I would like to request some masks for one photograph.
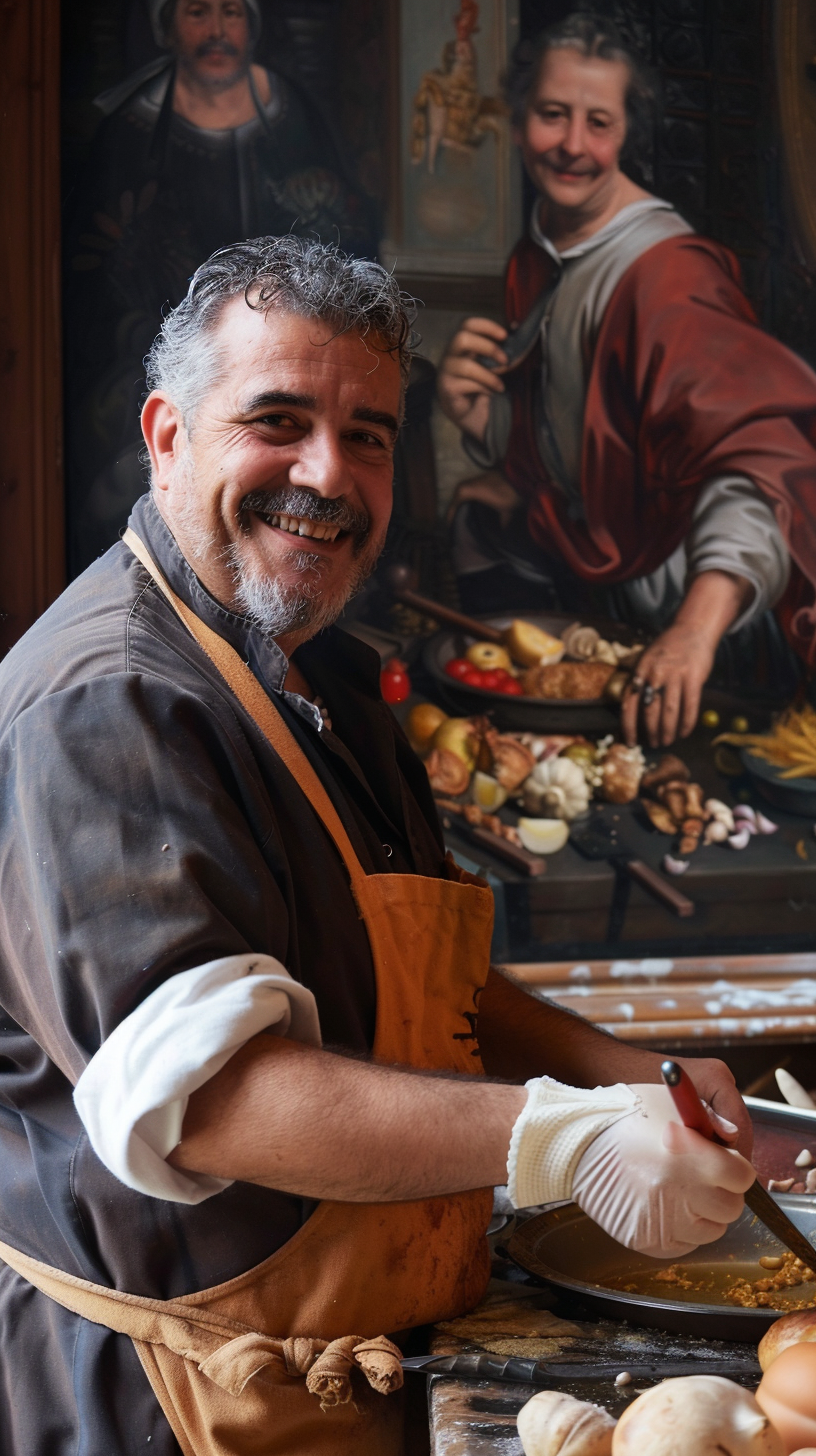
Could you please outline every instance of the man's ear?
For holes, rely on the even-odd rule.
[[[176,405],[161,391],[153,390],[148,397],[141,413],[141,427],[151,461],[153,487],[160,491],[167,491],[173,478],[175,465],[186,447],[187,437],[182,416]]]

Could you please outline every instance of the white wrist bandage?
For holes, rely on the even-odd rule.
[[[638,1096],[625,1083],[588,1090],[570,1087],[547,1077],[527,1081],[528,1100],[513,1128],[508,1156],[508,1195],[518,1209],[571,1198],[573,1177],[581,1156],[592,1141],[608,1126],[633,1112],[638,1105]]]

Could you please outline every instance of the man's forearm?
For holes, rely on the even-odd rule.
[[[546,1074],[571,1086],[586,1087],[617,1082],[659,1082],[661,1056],[620,1042],[580,1017],[548,1001],[533,996],[529,990],[506,973],[492,967],[480,997],[477,1033],[483,1064],[488,1075],[521,1082]]]
[[[179,1168],[268,1186],[305,1197],[353,1202],[385,1202],[422,1198],[504,1183],[511,1131],[527,1095],[519,1086],[417,1073],[360,1062],[263,1034],[250,1040],[217,1075],[190,1097],[180,1143],[168,1160]]]

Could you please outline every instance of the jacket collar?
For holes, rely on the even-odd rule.
[[[274,640],[246,618],[226,607],[207,591],[182,553],[172,533],[159,512],[151,495],[146,493],[135,504],[128,523],[144,542],[174,592],[209,626],[227,641],[236,650],[268,692],[279,694],[308,722],[320,732],[323,724],[319,709],[301,695],[284,690],[284,682],[288,668],[287,658]]]

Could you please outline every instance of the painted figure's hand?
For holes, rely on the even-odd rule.
[[[439,369],[437,389],[440,405],[449,418],[460,428],[482,442],[487,425],[491,395],[502,393],[505,388],[497,373],[478,361],[485,357],[494,361],[499,370],[507,365],[507,358],[500,344],[507,336],[507,329],[489,319],[475,317],[466,319],[448,347]]]
[[[622,707],[622,725],[626,741],[631,747],[636,741],[638,717],[640,713],[648,742],[652,747],[670,745],[678,735],[687,737],[696,725],[702,689],[711,672],[717,647],[723,635],[745,609],[755,589],[747,579],[714,568],[694,578],[672,624],[641,656]]]
[[[501,528],[506,527],[514,511],[521,501],[520,496],[498,471],[489,471],[459,482],[456,487],[448,509],[447,518],[450,523],[460,505],[470,501],[476,501],[487,505],[497,512]]]
[[[677,736],[686,737],[691,733],[697,721],[702,689],[712,669],[718,638],[713,641],[711,632],[704,627],[676,622],[657,638],[640,658],[622,709],[622,723],[627,744],[633,745],[636,740],[639,711],[648,743],[653,747],[670,745]]]

